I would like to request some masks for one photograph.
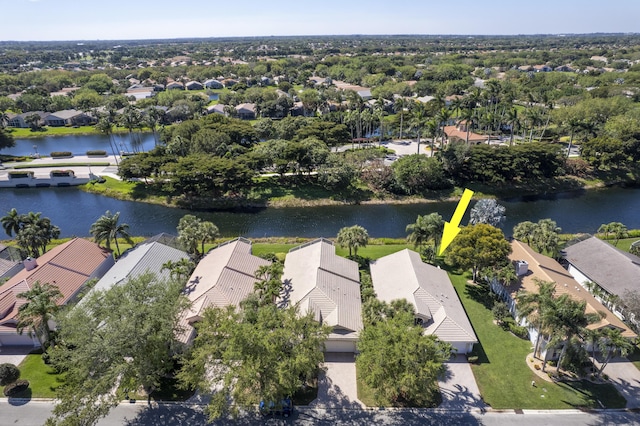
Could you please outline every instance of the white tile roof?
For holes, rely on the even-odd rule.
[[[359,332],[363,327],[361,312],[361,304],[359,274],[357,263],[336,255],[335,248],[330,241],[319,239],[291,250],[286,257],[283,276],[285,291],[290,290],[287,294],[287,302],[291,304],[299,304],[301,313],[312,311],[317,320],[336,328]]]
[[[422,262],[419,253],[406,249],[379,259],[370,265],[373,285],[378,298],[383,301],[390,302],[397,299],[405,299],[415,306],[417,316],[423,318],[426,328],[425,334],[434,334],[441,340],[447,342],[460,342],[477,343],[477,338],[461,303],[452,285],[446,272],[429,264]]]

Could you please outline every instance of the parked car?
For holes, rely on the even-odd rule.
[[[261,414],[265,415],[281,415],[284,417],[288,417],[292,414],[293,408],[292,400],[290,398],[286,398],[277,403],[272,401],[266,402],[262,400],[259,405],[259,410]]]

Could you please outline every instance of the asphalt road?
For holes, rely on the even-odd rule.
[[[303,425],[422,425],[426,424],[443,425],[461,425],[530,426],[553,425],[571,426],[594,425],[640,425],[640,414],[622,411],[605,411],[594,413],[586,413],[575,410],[563,410],[536,412],[525,410],[521,413],[517,413],[512,410],[501,412],[460,412],[419,409],[389,410],[318,409],[318,408],[296,408],[293,416],[288,419],[277,418],[266,418],[254,413],[241,415],[238,419],[223,419],[212,424],[219,425],[233,424],[242,425],[286,425],[290,424]],[[99,422],[99,426],[190,426],[207,424],[206,417],[201,406],[189,406],[181,404],[162,404],[151,408],[143,404],[123,404],[114,409],[109,416]],[[12,405],[4,401],[0,402],[0,425],[18,425],[22,426],[41,425],[50,413],[53,406],[51,402],[43,402],[31,401],[22,405]]]

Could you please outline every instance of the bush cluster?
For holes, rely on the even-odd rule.
[[[29,386],[29,382],[26,380],[19,380],[6,386],[5,387],[3,392],[6,397],[12,397],[17,395],[26,390]]]
[[[20,375],[19,369],[13,364],[8,363],[0,364],[0,386],[4,386],[14,382],[19,379]]]
[[[68,151],[53,151],[55,152],[51,152],[50,155],[52,158],[56,158],[73,157],[73,156],[72,152]]]

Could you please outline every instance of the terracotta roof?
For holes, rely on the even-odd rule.
[[[432,265],[424,263],[417,252],[406,249],[376,260],[370,264],[372,282],[378,298],[383,301],[390,302],[397,299],[405,299],[415,307],[417,316],[423,318],[426,327],[425,334],[434,334],[444,342],[459,342],[478,343],[477,338],[464,309],[446,272]]]
[[[457,125],[449,126],[445,126],[443,130],[447,136],[448,139],[457,138],[466,141],[467,135],[467,131],[461,126],[461,122]],[[473,132],[469,132],[469,142],[484,142],[488,140],[488,136],[477,134]]]
[[[600,321],[589,325],[588,329],[597,329],[605,327],[613,327],[621,330],[623,336],[630,338],[637,337],[635,333],[615,315],[611,312],[583,287],[555,260],[536,252],[523,242],[515,240],[511,243],[512,253],[508,256],[512,261],[525,260],[528,264],[529,272],[507,288],[514,300],[518,291],[523,290],[530,292],[537,292],[538,288],[535,279],[556,283],[555,293],[557,297],[565,293],[575,300],[586,302],[586,313],[600,313],[604,315]]]
[[[319,239],[293,249],[286,255],[283,277],[284,286],[290,288],[285,301],[292,304],[298,304],[302,313],[311,311],[319,321],[339,329],[345,329],[356,333],[362,329],[360,286],[358,267],[357,263],[336,255],[334,246],[329,240]]]
[[[3,324],[12,319],[17,313],[18,306],[23,303],[20,299],[14,299],[19,292],[28,291],[35,282],[48,283],[58,287],[63,297],[57,301],[58,305],[63,305],[73,298],[85,283],[106,260],[111,257],[111,253],[101,248],[96,244],[84,239],[76,238],[54,248],[36,259],[38,266],[29,271],[25,269],[22,270],[0,287],[0,299],[9,304],[6,293],[14,295],[13,301],[14,305],[13,311],[0,320]]]

